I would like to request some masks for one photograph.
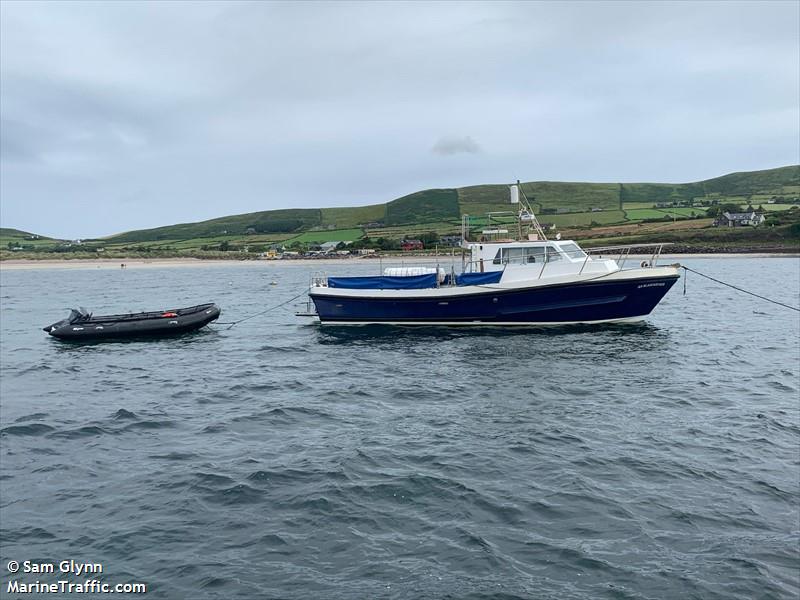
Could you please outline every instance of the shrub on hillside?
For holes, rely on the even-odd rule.
[[[733,213],[737,213],[742,211],[742,207],[740,205],[732,203],[724,203],[724,204],[713,206],[706,211],[706,215],[709,217],[716,217],[720,215],[725,212]]]
[[[290,233],[298,230],[304,225],[304,221],[300,219],[293,219],[289,218],[285,219],[264,218],[254,222],[250,227],[258,233]]]

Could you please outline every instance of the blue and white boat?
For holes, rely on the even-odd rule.
[[[316,310],[310,312],[322,325],[363,325],[367,324],[473,326],[528,326],[622,322],[640,321],[649,315],[679,278],[679,265],[659,266],[658,261],[664,244],[638,245],[598,248],[586,252],[574,241],[547,238],[523,194],[520,203],[520,187],[511,185],[511,202],[520,205],[514,224],[516,239],[509,238],[509,225],[495,225],[477,231],[471,230],[469,217],[465,216],[462,226],[462,267],[457,275],[453,264],[448,270],[442,266],[389,268],[376,277],[348,277],[314,276],[308,295]],[[489,223],[500,221],[499,212],[489,216]]]

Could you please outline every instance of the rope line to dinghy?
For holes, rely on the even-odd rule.
[[[308,290],[304,290],[303,292],[279,304],[270,307],[264,310],[254,314],[232,322],[216,322],[215,325],[229,325],[226,329],[230,329],[234,326],[240,323],[272,311],[285,306],[290,303],[296,300],[302,296],[308,293]]]
[[[740,292],[751,295],[768,302],[796,311],[800,312],[800,308],[789,305],[763,296],[717,279],[688,267],[681,265],[681,268],[688,272],[692,272],[722,285],[724,285]],[[686,281],[687,277],[685,275],[684,280],[684,296],[686,292]]]

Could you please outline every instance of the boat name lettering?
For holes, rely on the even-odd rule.
[[[649,287],[662,287],[666,284],[663,282],[653,282],[655,283],[651,283],[641,284],[636,287],[639,289]]]

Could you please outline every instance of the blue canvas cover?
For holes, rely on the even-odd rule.
[[[464,273],[456,277],[457,286],[476,285],[481,285],[497,283],[499,282],[502,276],[502,271],[492,271],[494,272],[476,273]]]
[[[362,277],[328,277],[328,287],[333,288],[360,289],[423,289],[436,287],[436,283],[437,277],[436,273],[422,275],[398,277],[384,276]]]

